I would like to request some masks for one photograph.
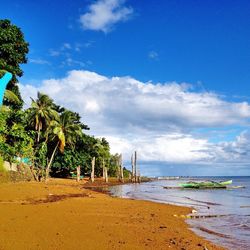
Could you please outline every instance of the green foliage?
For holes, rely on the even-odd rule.
[[[0,20],[0,68],[6,70],[10,72],[14,75],[14,79],[16,83],[16,76],[22,77],[23,73],[23,72],[19,64],[27,63],[27,61],[26,54],[27,54],[29,50],[28,48],[29,44],[25,41],[24,36],[20,28],[12,24],[9,20],[5,19],[6,20]]]
[[[75,122],[75,117],[73,113],[69,111],[65,110],[60,116],[59,119],[56,119],[51,122],[50,127],[52,138],[52,139],[56,138],[56,139],[59,143],[59,148],[62,153],[66,144],[71,145],[69,146],[74,146],[75,142],[76,142],[77,138],[82,136],[82,130],[78,123]]]
[[[4,161],[2,157],[1,156],[0,154],[0,173],[6,172],[5,168],[4,167]]]
[[[53,176],[62,177],[66,177],[70,176],[70,173],[75,172],[77,166],[81,166],[82,175],[83,174],[85,174],[85,169],[84,167],[87,161],[88,157],[87,155],[72,148],[68,147],[66,147],[63,154],[59,153],[56,157],[52,166],[52,174]]]
[[[110,159],[110,163],[109,170],[108,172],[110,176],[114,177],[117,176],[117,173],[119,165],[118,166],[119,158],[119,154],[114,154],[116,155],[111,155]]]
[[[15,162],[17,157],[24,158],[32,158],[33,152],[33,140],[29,133],[25,129],[25,124],[26,120],[24,111],[19,111],[15,112],[10,110],[9,112],[0,112],[0,120],[1,124],[0,129],[0,152],[4,159],[10,162]],[[18,123],[9,122],[13,116],[18,120]]]
[[[98,139],[92,136],[84,134],[83,130],[89,129],[88,126],[82,123],[80,115],[63,107],[59,106],[48,96],[39,92],[36,100],[32,99],[31,107],[25,111],[21,110],[22,104],[22,100],[18,103],[18,98],[21,99],[18,87],[16,84],[17,78],[22,76],[23,72],[20,65],[27,62],[28,44],[25,40],[21,29],[14,25],[8,20],[0,20],[0,78],[7,70],[13,74],[13,78],[7,87],[4,104],[10,107],[6,112],[3,108],[0,111],[0,153],[3,159],[11,162],[18,162],[17,159],[29,158],[29,164],[32,164],[33,175],[40,175],[46,170],[47,175],[51,165],[52,169],[51,174],[55,176],[68,176],[70,172],[75,171],[77,166],[81,166],[81,173],[89,176],[91,167],[91,161],[94,156],[96,159],[96,174],[100,176],[104,165],[108,168],[108,172],[115,176],[117,169],[116,156],[110,155],[110,148],[109,144],[105,138]]]
[[[48,153],[47,143],[43,142],[41,143],[37,146],[35,154],[35,158],[34,160],[36,169],[43,169],[43,171],[46,167],[47,163],[47,151]]]
[[[131,171],[127,170],[124,166],[123,170],[124,178],[129,178],[130,175],[131,177]]]
[[[88,127],[80,121],[81,117],[77,114],[64,108],[57,109],[59,113],[54,109],[58,108],[48,96],[38,93],[38,100],[33,100],[32,105],[27,111],[16,111],[10,110],[7,112],[0,112],[0,152],[4,159],[10,162],[15,162],[19,159],[28,158],[38,179],[45,174],[46,169],[51,169],[51,176],[68,177],[70,173],[75,171],[77,166],[81,166],[81,173],[86,176],[90,175],[91,169],[91,159],[96,156],[96,175],[101,177],[103,168],[103,162],[108,169],[109,176],[116,176],[117,168],[117,159],[118,155],[114,156],[110,155],[110,148],[109,144],[105,138],[100,139],[87,135],[82,132],[83,128],[88,129]]]
[[[6,70],[1,70],[0,68],[0,78],[2,78],[6,72]]]
[[[27,110],[28,118],[29,125],[34,128],[37,133],[37,143],[38,143],[40,139],[41,133],[46,131],[48,128],[51,121],[55,119],[58,119],[58,114],[54,108],[54,104],[52,99],[48,96],[39,92],[38,91],[38,95],[37,100],[32,99],[31,107]]]
[[[4,94],[4,98],[11,102],[16,104],[20,104],[21,102],[17,95],[13,92],[9,90],[6,89]]]
[[[9,20],[5,19],[6,20],[0,20],[0,69],[7,70],[13,74],[13,78],[10,82],[6,88],[10,90],[21,100],[20,92],[16,84],[17,80],[17,76],[20,77],[24,74],[19,64],[27,63],[27,59],[26,56],[29,50],[28,48],[29,44],[25,41],[24,36],[20,28],[12,24]],[[6,99],[4,102],[5,105],[10,105],[16,109],[20,109],[22,106],[22,102],[14,104]]]

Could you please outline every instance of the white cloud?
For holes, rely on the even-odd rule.
[[[226,142],[221,142],[215,145],[214,149],[210,152],[214,154],[215,161],[219,162],[228,163],[240,164],[244,165],[245,164],[249,164],[250,154],[250,133],[247,131],[243,131],[234,141]]]
[[[51,63],[46,60],[38,58],[38,59],[31,58],[30,60],[29,58],[29,62],[34,64],[45,65],[51,65],[49,64]]]
[[[77,65],[81,67],[84,67],[86,64],[84,62],[77,60],[72,59],[69,55],[61,64],[61,66],[72,66]]]
[[[61,52],[57,50],[51,49],[49,51],[49,55],[53,57],[56,57],[61,55]]]
[[[72,48],[71,44],[67,43],[64,43],[61,48],[61,50],[65,50],[70,49],[68,50],[72,49]]]
[[[102,31],[106,33],[110,31],[116,23],[128,20],[132,15],[133,13],[133,8],[124,6],[125,0],[98,0],[89,6],[89,8],[88,12],[80,16],[80,21],[84,29],[99,31]]]
[[[157,52],[155,51],[151,51],[148,53],[148,57],[153,60],[158,60],[159,58],[159,56]]]
[[[31,96],[36,98],[36,92],[40,91],[48,94],[59,104],[80,113],[85,124],[89,125],[92,134],[99,136],[105,136],[110,141],[112,152],[123,152],[125,159],[129,160],[131,152],[137,148],[141,160],[148,161],[159,161],[173,163],[198,163],[202,164],[212,162],[240,162],[250,158],[250,136],[246,133],[241,134],[234,142],[211,143],[207,137],[191,133],[193,129],[208,128],[225,128],[229,126],[247,124],[250,117],[250,105],[245,102],[230,102],[223,100],[218,94],[207,92],[192,92],[190,84],[164,83],[154,83],[148,82],[144,83],[130,77],[107,77],[90,71],[72,70],[66,77],[59,79],[51,79],[42,81],[39,87],[35,87],[30,84],[21,84],[20,88],[25,102],[29,104]]]
[[[81,48],[84,47],[85,49],[85,44],[82,44],[78,43],[72,44],[65,42],[57,49],[50,49],[49,51],[49,55],[53,57],[58,57],[61,59],[61,63],[57,65],[59,65],[59,67],[63,67],[67,66],[70,67],[74,66],[74,67],[78,66],[81,68],[82,68],[91,64],[93,63],[89,60],[85,62],[78,60],[74,59],[74,56],[75,52],[81,52]],[[87,46],[91,46],[91,45],[90,41]],[[38,63],[40,62],[35,62]]]
[[[203,139],[197,139],[188,134],[174,133],[170,133],[163,135],[141,135],[130,139],[113,137],[107,137],[108,141],[110,141],[113,146],[113,153],[117,152],[124,153],[126,159],[129,159],[130,153],[136,150],[139,152],[139,156],[140,160],[153,162],[152,161],[166,162],[181,163],[199,162],[202,160],[209,160],[213,157],[209,151],[209,144],[207,140]]]

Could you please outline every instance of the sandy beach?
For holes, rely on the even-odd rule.
[[[26,182],[18,183],[6,183],[0,185],[0,211],[1,215],[0,232],[0,250],[11,249],[118,249],[193,249],[223,249],[222,247],[216,246],[194,234],[188,227],[183,218],[174,218],[174,214],[182,215],[190,213],[190,208],[155,203],[143,201],[125,199],[113,198],[106,194],[96,192],[83,188],[84,181],[77,183],[73,180],[52,179],[47,183]]]

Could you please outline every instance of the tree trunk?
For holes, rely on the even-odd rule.
[[[91,182],[94,182],[94,178],[95,168],[95,157],[93,157],[92,161],[92,165],[91,178]]]
[[[80,180],[80,166],[78,166],[77,169],[77,182],[81,181]]]
[[[46,168],[45,182],[46,180],[47,182],[48,176],[49,178],[49,174],[50,168],[52,163],[57,149],[59,145],[59,140],[58,143],[57,143],[55,148],[52,154],[49,162]]]
[[[35,171],[33,166],[30,166],[30,169],[34,179],[38,182],[39,180],[39,178],[36,172]]]
[[[38,132],[37,143],[39,143],[40,139],[40,133],[41,129],[42,125],[41,127],[41,122],[39,122],[38,127]]]

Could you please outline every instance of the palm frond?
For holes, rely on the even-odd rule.
[[[0,112],[6,112],[10,111],[9,107],[4,105],[1,105],[0,108]]]
[[[18,98],[16,94],[15,94],[11,91],[6,89],[5,91],[4,98],[5,98],[10,101],[15,103],[18,104],[20,103],[20,99]]]

